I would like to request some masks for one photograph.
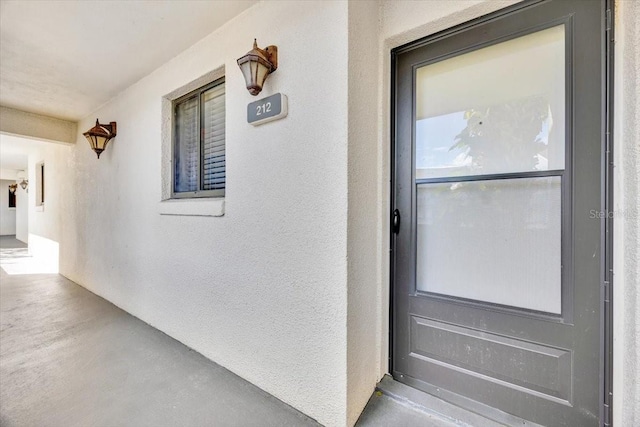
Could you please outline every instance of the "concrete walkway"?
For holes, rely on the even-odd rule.
[[[201,355],[60,275],[34,274],[9,274],[0,268],[0,426],[5,427],[39,427],[194,426],[319,426],[316,422]],[[2,240],[1,244],[2,258],[0,264],[20,262],[21,257],[28,258],[27,250]]]
[[[219,427],[320,426],[315,421],[168,336],[58,274],[27,274],[38,270],[38,260],[30,256],[25,244],[12,237],[1,236],[0,244],[0,427],[140,427],[207,426]],[[356,427],[449,427],[469,424],[452,422],[387,394],[374,393]]]

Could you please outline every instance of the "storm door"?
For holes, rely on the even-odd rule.
[[[602,380],[602,250],[604,243],[601,222],[588,213],[603,208],[605,16],[605,1],[564,1],[530,2],[393,51],[394,88],[393,281],[392,372],[398,380],[480,412],[491,413],[507,421],[513,416],[546,426],[596,426],[601,424]]]

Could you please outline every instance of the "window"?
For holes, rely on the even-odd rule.
[[[225,88],[224,77],[176,99],[173,103],[173,169],[172,198],[218,197],[224,196],[225,188]]]
[[[36,164],[36,206],[43,206],[45,199],[45,166],[44,162],[39,162],[41,163]]]
[[[14,183],[8,186],[8,208],[12,209],[17,207],[16,206],[16,197],[17,185],[18,184]]]

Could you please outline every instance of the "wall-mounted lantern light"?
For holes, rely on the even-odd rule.
[[[100,155],[105,149],[109,141],[116,136],[116,122],[110,122],[110,124],[100,124],[97,118],[96,120],[96,125],[92,128],[83,134],[89,142],[92,149],[96,152],[96,153],[99,160]]]
[[[258,48],[256,39],[254,39],[253,49],[237,60],[237,62],[244,76],[247,89],[254,97],[260,93],[268,75],[277,69],[277,46],[271,45],[263,49]]]
[[[20,180],[21,182],[19,183],[20,187],[24,190],[27,190],[28,185],[28,181],[26,178],[26,172],[23,170],[19,171],[18,171],[16,178],[18,178],[15,180]]]
[[[15,194],[17,189],[18,184],[14,183],[9,185],[9,191],[13,194]]]

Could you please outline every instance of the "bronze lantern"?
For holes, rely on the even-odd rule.
[[[261,91],[268,75],[277,70],[277,46],[272,45],[268,46],[264,49],[260,49],[257,45],[257,40],[254,39],[253,49],[236,61],[242,72],[245,79],[247,90],[254,96],[258,95]]]
[[[105,149],[109,141],[116,136],[116,122],[111,122],[108,124],[100,124],[97,118],[96,120],[96,125],[92,128],[83,134],[87,139],[92,149],[96,152],[98,158],[99,160],[100,155]]]

